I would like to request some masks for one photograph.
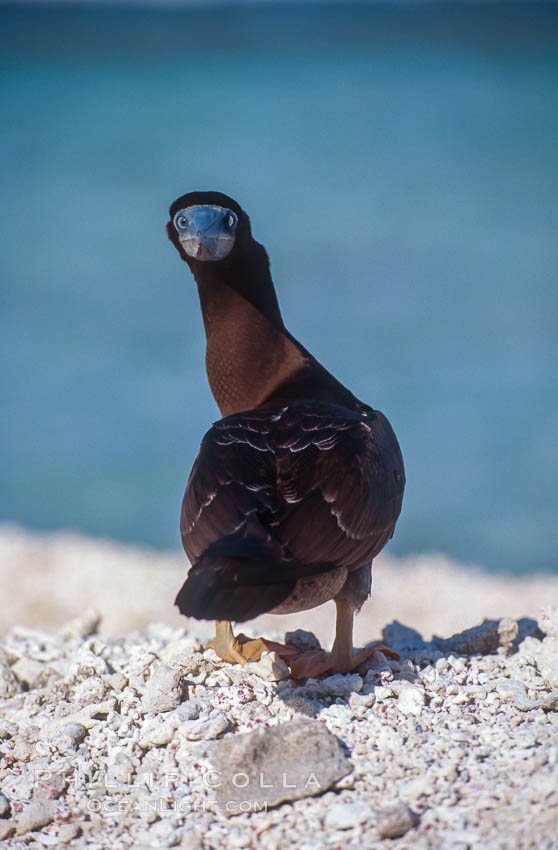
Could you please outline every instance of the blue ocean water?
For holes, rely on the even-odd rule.
[[[251,215],[255,235],[268,249],[283,314],[289,329],[355,393],[388,415],[403,446],[408,482],[404,508],[391,549],[398,554],[434,550],[499,571],[557,570],[558,519],[558,271],[558,10],[552,6],[354,6],[344,5],[186,8],[0,7],[2,260],[2,415],[0,426],[3,477],[0,517],[41,529],[65,527],[157,545],[179,546],[178,515],[184,484],[202,435],[218,412],[207,387],[203,365],[204,341],[195,285],[164,236],[166,209],[175,196],[196,188],[216,188],[235,196]]]

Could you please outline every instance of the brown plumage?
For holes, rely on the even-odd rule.
[[[201,619],[245,621],[267,611],[279,613],[303,610],[335,597],[338,609],[336,668],[347,667],[346,637],[340,638],[353,614],[370,594],[372,561],[392,536],[401,507],[405,476],[399,445],[386,416],[362,402],[328,372],[284,327],[264,248],[252,238],[249,218],[235,201],[220,193],[194,192],[172,203],[167,233],[196,278],[207,339],[206,365],[210,386],[224,418],[214,424],[205,435],[187,485],[181,513],[182,540],[192,567],[176,601],[181,613]],[[237,218],[233,234],[230,222]]]

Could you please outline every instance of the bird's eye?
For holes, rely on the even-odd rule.
[[[233,230],[237,222],[237,218],[235,214],[229,211],[225,217],[224,224],[225,228],[229,231]]]
[[[185,215],[179,212],[175,217],[174,221],[175,225],[178,230],[185,230],[188,225],[188,221]]]

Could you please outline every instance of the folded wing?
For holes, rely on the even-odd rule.
[[[372,560],[392,535],[401,506],[404,484],[404,470],[399,446],[387,419],[378,411],[362,414],[329,404],[314,403],[259,410],[228,417],[214,424],[204,438],[187,486],[181,517],[181,528],[184,545],[190,559],[194,564],[209,546],[230,535],[246,535],[264,541],[276,548],[285,569],[290,558],[298,563],[302,575],[304,565],[341,565],[353,570]]]

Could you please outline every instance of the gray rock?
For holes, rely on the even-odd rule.
[[[180,850],[200,850],[203,843],[203,838],[201,833],[194,829],[186,827],[181,833]]]
[[[422,648],[426,646],[425,642],[419,632],[402,624],[399,621],[395,620],[382,629],[382,640],[389,646],[397,650]]]
[[[178,706],[182,701],[185,695],[184,678],[184,672],[178,669],[171,668],[162,663],[158,662],[153,664],[151,676],[147,683],[146,689],[142,701],[142,710],[146,713],[150,712],[154,713],[170,711]]]
[[[9,801],[4,794],[0,792],[0,818],[8,818],[10,814],[11,810]]]
[[[286,800],[294,800],[322,793],[353,769],[343,752],[340,742],[318,720],[302,719],[270,728],[259,728],[247,734],[232,736],[214,745],[209,752],[209,758],[215,770],[210,783],[215,790],[215,798],[220,809],[226,815],[240,814],[244,803],[274,806]]]
[[[375,703],[375,696],[373,692],[366,694],[364,694],[353,692],[350,696],[348,701],[349,705],[354,712],[358,714],[361,713],[361,717],[365,715],[367,710]]]
[[[537,660],[537,665],[542,677],[551,688],[558,688],[558,637],[546,637],[542,643]]]
[[[545,698],[541,700],[541,708],[545,711],[558,711],[558,691],[553,691],[552,693],[548,694]]]
[[[352,674],[335,674],[320,680],[309,680],[304,688],[304,692],[309,695],[317,698],[330,697],[338,697],[348,700],[350,696],[353,692],[359,693],[363,687],[363,678],[358,674],[354,673]]]
[[[502,700],[514,702],[527,698],[526,686],[521,681],[513,679],[504,679],[496,683],[496,691]]]
[[[395,692],[391,685],[377,685],[374,689],[373,694],[376,701],[380,701],[388,699],[394,696]],[[372,684],[370,681],[368,684]]]
[[[354,673],[352,674],[335,674],[324,679],[318,682],[318,690],[321,695],[339,697],[348,699],[353,692],[359,693],[363,687],[363,681],[360,675]]]
[[[62,753],[70,753],[76,750],[87,735],[87,731],[84,725],[78,722],[70,722],[58,728],[51,738],[52,744]]]
[[[540,609],[540,613],[538,619],[538,625],[542,632],[549,637],[554,637],[558,638],[558,610],[552,606],[545,606]]]
[[[98,676],[92,676],[86,678],[77,684],[73,690],[73,700],[82,705],[86,705],[94,702],[98,703],[105,699],[110,688],[109,683]]]
[[[275,682],[288,679],[290,675],[290,670],[286,663],[273,651],[268,653],[264,653],[259,661],[250,663],[247,671],[251,675],[256,675],[265,681]]]
[[[298,629],[285,633],[285,644],[295,647],[303,652],[316,649],[321,649],[320,641],[318,639],[312,632],[302,629]]]
[[[60,728],[71,723],[78,723],[89,729],[99,723],[99,716],[106,715],[116,707],[116,699],[111,697],[101,703],[93,703],[86,706],[82,709],[69,715],[62,717],[55,718],[47,723],[41,728],[40,737],[43,740],[48,740],[52,738]]]
[[[132,783],[134,772],[134,765],[132,760],[120,753],[117,762],[108,766],[105,776],[105,784],[108,789],[112,788],[119,789]]]
[[[19,739],[16,739],[15,745],[11,755],[21,762],[27,762],[32,758],[35,752],[35,749],[31,743],[27,741]]]
[[[400,689],[399,695],[397,701],[397,708],[405,715],[412,715],[416,716],[420,715],[425,704],[425,697],[424,690],[417,686],[411,684],[407,684]]]
[[[18,731],[17,725],[8,721],[0,719],[0,740],[7,739],[12,737],[16,735]],[[0,672],[0,678],[1,676],[1,670]]]
[[[68,787],[68,782],[66,778],[62,773],[45,771],[44,774],[33,775],[33,784],[32,797],[34,802],[48,804],[53,800],[60,797]]]
[[[542,701],[530,699],[527,695],[518,694],[513,701],[514,706],[521,711],[530,711],[542,707]]]
[[[382,838],[396,838],[403,835],[410,829],[418,824],[420,817],[405,804],[401,803],[391,808],[382,810],[377,813],[376,822],[376,827]]]
[[[498,630],[499,646],[503,647],[508,652],[510,652],[513,644],[519,633],[519,629],[518,622],[514,619],[510,617],[503,617],[498,624]]]
[[[200,705],[194,700],[189,700],[184,702],[173,712],[172,717],[176,716],[177,726],[187,720],[198,719],[200,712]]]
[[[543,640],[544,634],[536,620],[528,617],[522,617],[517,621],[519,631],[518,636],[514,643],[514,648],[518,648],[522,641],[529,636],[541,641]]]
[[[6,660],[0,654],[0,698],[9,698],[16,695],[20,690],[20,684]]]
[[[201,657],[200,651],[201,647],[200,642],[188,636],[183,636],[170,642],[163,648],[159,654],[160,659],[166,664],[173,664],[184,668],[189,671],[194,672],[198,670]]]
[[[155,747],[164,746],[172,740],[178,725],[178,719],[174,717],[165,722],[146,723],[141,730],[138,741],[139,745],[142,749],[150,749]]]
[[[349,829],[363,823],[371,817],[371,808],[365,802],[358,802],[340,803],[334,804],[328,811],[324,821],[326,827],[332,829]]]
[[[179,728],[179,733],[188,740],[212,740],[218,737],[228,730],[230,726],[230,722],[224,713],[218,712],[212,717],[206,719],[190,720],[185,721]]]
[[[209,740],[216,737],[229,727],[229,720],[221,713],[217,713],[217,722],[213,723],[211,718],[195,722],[193,726],[189,727],[189,723],[199,716],[199,705],[193,701],[186,701],[177,708],[168,712],[163,716],[157,715],[144,721],[138,739],[139,746],[144,750],[167,745],[175,735],[176,730],[180,728],[184,737],[189,737],[185,730],[191,729],[194,736],[189,740]],[[203,737],[207,734],[208,738]]]
[[[67,824],[61,824],[58,829],[57,836],[58,843],[69,843],[79,836],[81,832],[80,827],[74,823],[69,823]]]
[[[499,620],[484,620],[481,625],[468,629],[447,639],[434,637],[432,641],[433,646],[444,652],[450,652],[456,655],[488,654],[495,651],[501,646],[509,650],[518,634],[519,630],[517,622],[511,618],[503,618]]]
[[[0,823],[0,842],[14,834],[16,830],[16,824],[14,820],[2,820]]]
[[[52,671],[43,663],[30,658],[23,657],[13,665],[12,670],[18,680],[29,688],[33,688],[43,686],[47,682],[50,675],[52,675]]]
[[[39,829],[52,821],[54,817],[54,810],[52,806],[42,802],[33,801],[23,809],[16,819],[16,830],[18,834],[23,834],[32,830]]]
[[[68,622],[61,628],[60,633],[65,639],[84,637],[92,635],[97,633],[102,619],[101,613],[96,608],[88,608],[75,618]]]
[[[558,711],[558,691],[554,691],[542,698],[543,699],[535,700],[530,699],[526,696],[519,696],[515,699],[514,703],[517,708],[523,711],[528,711],[536,709],[541,709],[546,712]]]

